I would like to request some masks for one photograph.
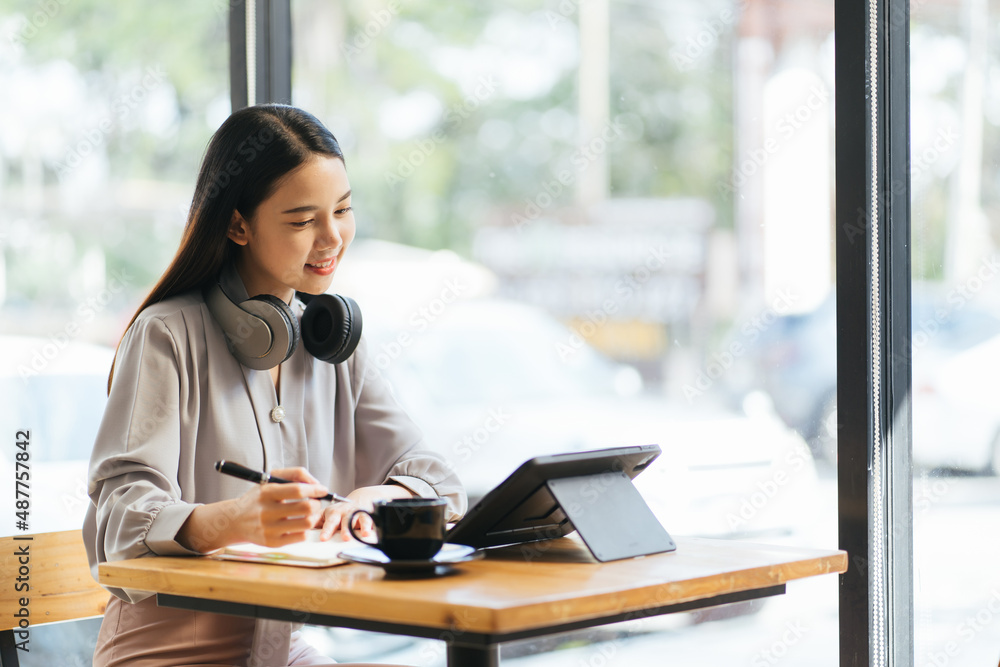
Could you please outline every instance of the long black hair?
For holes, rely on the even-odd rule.
[[[315,155],[345,159],[335,136],[312,114],[291,106],[276,104],[264,104],[245,108],[232,113],[211,138],[202,162],[184,232],[177,252],[169,266],[130,320],[128,330],[143,309],[170,297],[196,288],[203,289],[216,279],[225,263],[235,259],[238,248],[227,236],[234,211],[238,211],[247,220],[251,219],[260,203],[272,194],[282,179]],[[108,381],[109,393],[114,371],[112,366]]]

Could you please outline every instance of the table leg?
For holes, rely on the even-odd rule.
[[[447,648],[447,667],[499,667],[500,662],[499,655],[499,645],[490,645],[479,647],[453,645],[449,644]]]

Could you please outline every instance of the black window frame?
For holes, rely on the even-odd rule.
[[[291,100],[292,41],[291,20],[291,0],[229,0],[230,97],[233,111],[255,104],[272,102],[290,104]],[[247,25],[252,20],[255,29],[248,32]],[[251,79],[254,84],[251,98]]]
[[[911,427],[911,309],[909,134],[909,0],[835,0],[837,354],[838,358],[838,546],[848,552],[850,565],[840,579],[840,666],[914,665]]]

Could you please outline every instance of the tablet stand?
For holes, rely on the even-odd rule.
[[[659,522],[626,473],[617,471],[573,477],[552,478],[545,481],[548,489],[596,559],[602,562],[676,550],[676,544]]]

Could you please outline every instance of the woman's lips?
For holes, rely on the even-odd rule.
[[[321,276],[327,276],[333,273],[336,266],[336,258],[330,258],[330,259],[315,263],[308,263],[305,265],[307,270]]]

